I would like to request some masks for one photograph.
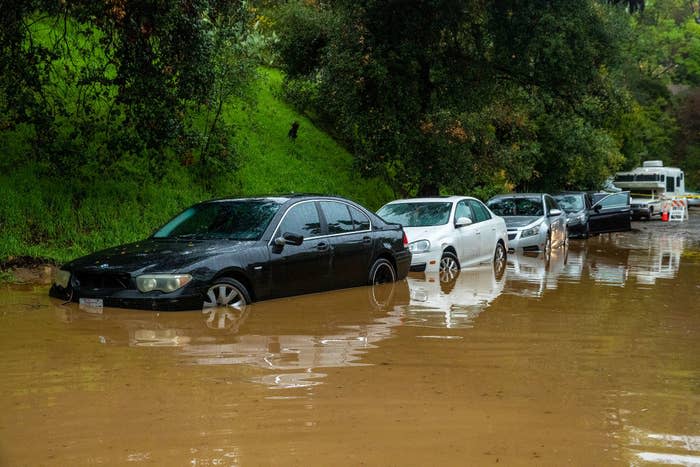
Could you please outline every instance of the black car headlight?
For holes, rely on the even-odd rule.
[[[71,273],[70,271],[62,270],[58,270],[54,280],[54,284],[65,289],[68,288],[69,282],[70,284]]]
[[[136,277],[136,283],[138,290],[145,293],[156,290],[168,293],[172,292],[181,288],[191,281],[192,276],[188,274],[147,274]]]
[[[576,225],[578,225],[584,223],[585,219],[585,214],[581,213],[568,218],[567,221],[567,225],[571,226]]]

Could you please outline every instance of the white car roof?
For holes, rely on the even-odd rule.
[[[466,196],[459,196],[453,195],[455,196],[430,197],[401,199],[392,201],[386,204],[392,204],[422,202],[455,202],[464,199],[473,199],[478,201],[477,199],[472,197]]]

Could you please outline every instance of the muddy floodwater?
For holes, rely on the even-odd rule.
[[[486,266],[463,270],[456,280],[441,283],[439,276],[418,274],[392,286],[367,287],[258,303],[242,311],[159,313],[117,309],[85,310],[47,297],[47,287],[0,286],[0,465],[298,465],[302,466],[373,465],[700,465],[700,210],[686,223],[639,222],[632,232],[576,241],[547,258],[511,255],[505,272]]]

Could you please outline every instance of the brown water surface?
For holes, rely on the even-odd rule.
[[[700,212],[685,223],[636,222],[632,232],[577,241],[548,258],[512,255],[502,275],[489,266],[465,269],[455,281],[441,284],[439,276],[417,275],[393,286],[354,289],[254,304],[242,312],[207,314],[199,312],[159,313],[112,309],[86,311],[48,298],[46,287],[0,287],[0,466],[31,465],[491,465],[700,465]]]

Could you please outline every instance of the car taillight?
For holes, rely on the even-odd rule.
[[[408,240],[406,235],[404,231],[403,236],[403,245],[405,249],[408,245]]]

